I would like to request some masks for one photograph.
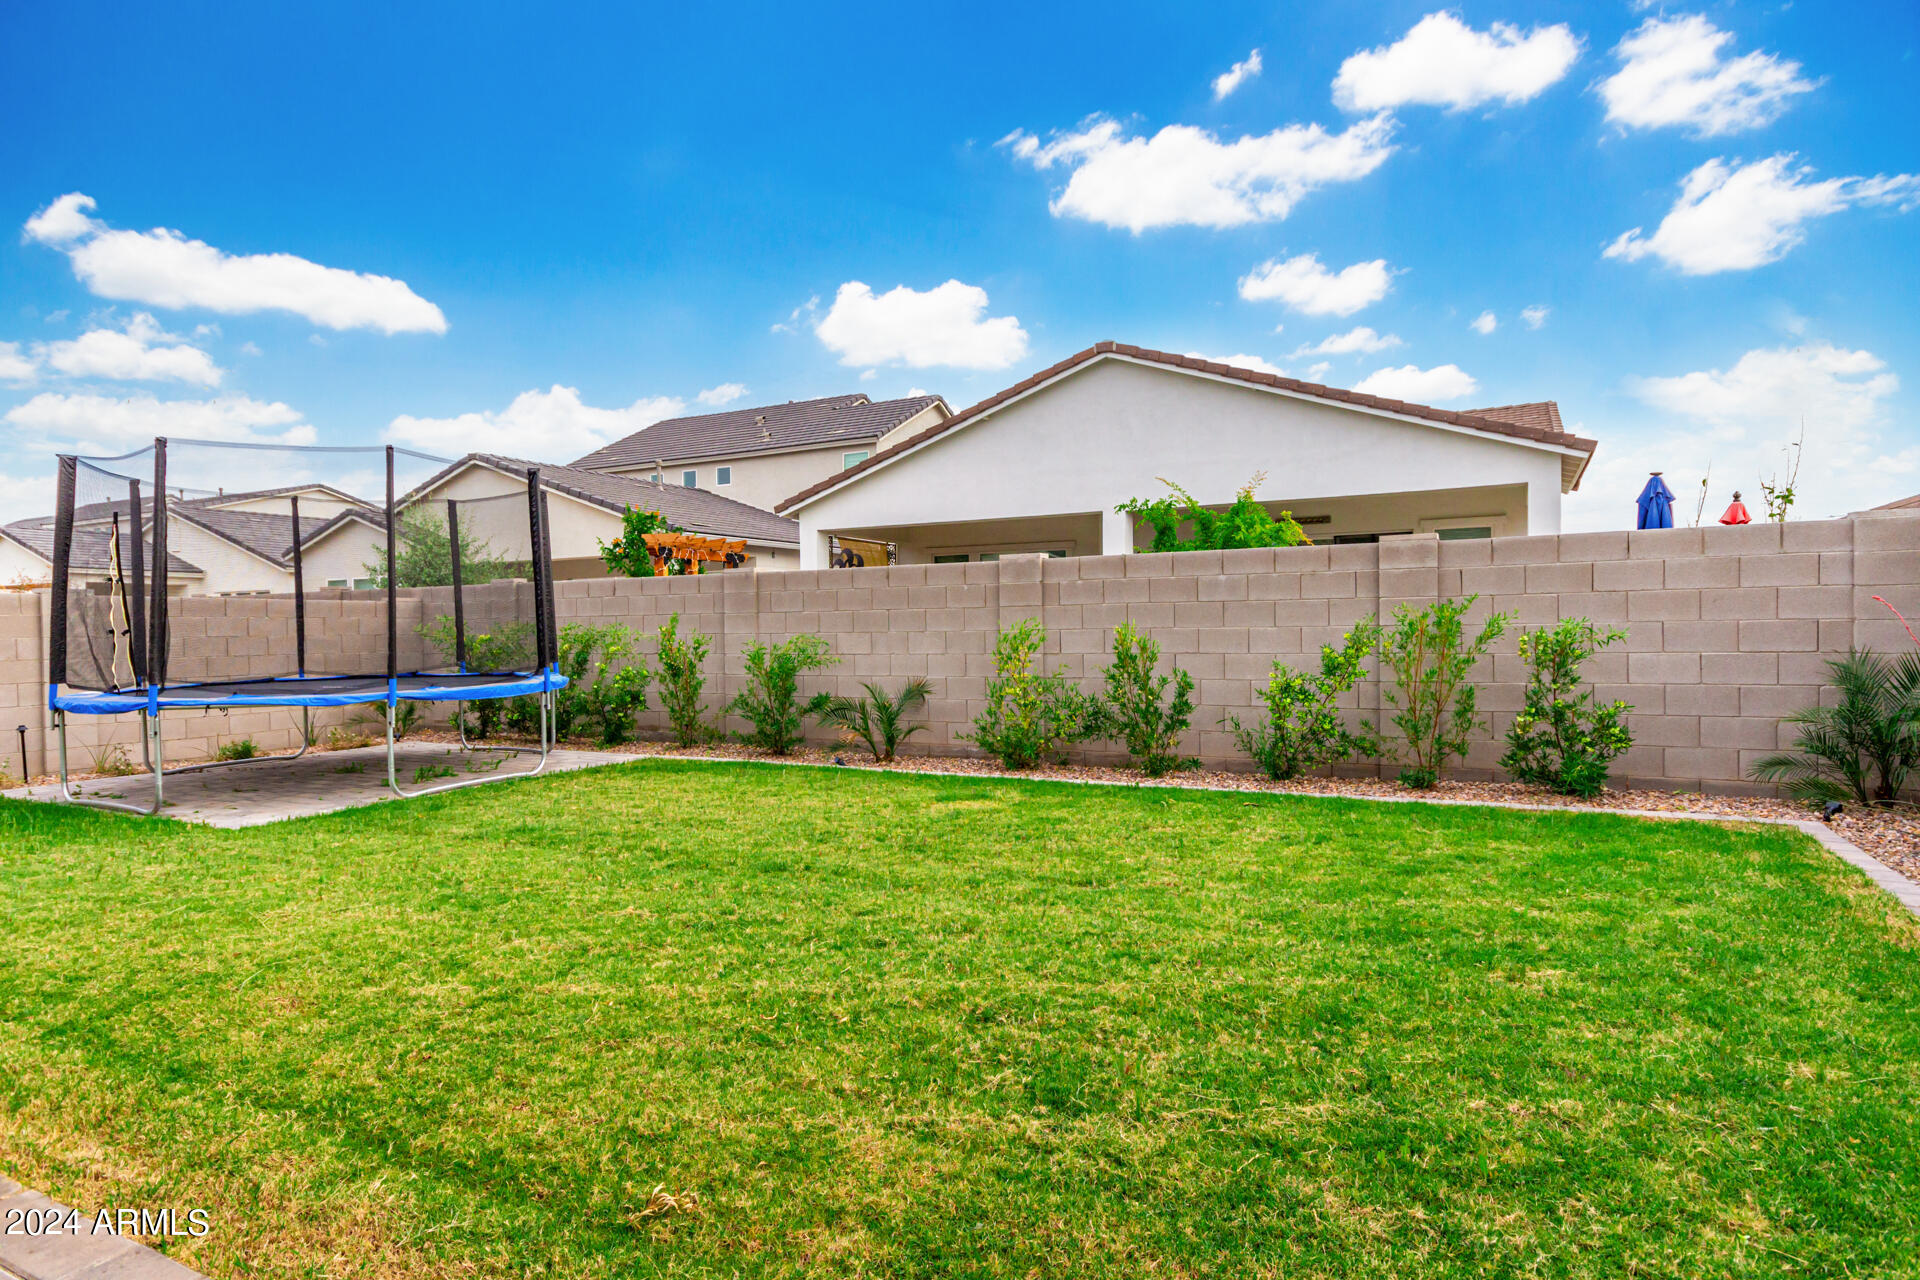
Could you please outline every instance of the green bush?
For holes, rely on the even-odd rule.
[[[927,728],[925,724],[906,724],[906,716],[927,702],[931,686],[926,679],[915,679],[904,685],[898,694],[890,694],[876,683],[864,682],[865,696],[857,698],[835,697],[820,716],[823,723],[839,729],[846,740],[863,743],[876,761],[892,761],[906,738]]]
[[[470,632],[466,637],[466,669],[475,672],[531,671],[536,664],[533,630],[531,623],[511,621],[496,625],[485,632]],[[498,700],[481,700],[466,705],[463,715],[464,724],[471,735],[480,739],[491,738],[503,722],[510,722],[512,709],[508,703]],[[443,665],[451,667],[456,663],[458,652],[453,617],[444,614],[417,628],[418,633],[440,650]]]
[[[253,759],[260,754],[255,742],[249,737],[223,743],[215,750],[214,759],[218,761],[237,761]]]
[[[1783,723],[1799,726],[1794,751],[1766,756],[1752,767],[1755,780],[1784,784],[1787,795],[1810,804],[1855,802],[1866,806],[1895,804],[1909,775],[1920,766],[1920,655],[1907,654],[1896,661],[1868,650],[1854,649],[1845,658],[1828,661],[1831,683],[1839,696],[1832,706],[1817,705],[1785,717]]]
[[[599,544],[601,558],[610,573],[631,577],[655,576],[657,572],[651,552],[644,541],[645,535],[652,533],[682,533],[681,529],[672,525],[657,511],[644,511],[629,505],[623,513],[621,535],[610,544],[603,541]],[[683,573],[682,562],[670,559],[665,562],[664,574],[675,575]]]
[[[1267,709],[1266,718],[1248,725],[1235,716],[1226,717],[1238,744],[1273,779],[1286,780],[1355,756],[1379,756],[1382,745],[1370,727],[1348,729],[1335,702],[1339,696],[1349,692],[1365,674],[1364,663],[1376,650],[1382,633],[1377,622],[1369,616],[1344,635],[1341,646],[1322,645],[1320,673],[1300,672],[1275,661],[1262,697]]]
[[[1591,687],[1580,690],[1582,664],[1596,652],[1624,638],[1623,630],[1601,628],[1586,618],[1571,618],[1548,627],[1522,633],[1517,644],[1529,671],[1524,703],[1506,734],[1508,747],[1499,764],[1518,780],[1589,799],[1606,787],[1610,762],[1626,751],[1633,741],[1623,719],[1632,709],[1626,702],[1597,703]]]
[[[745,650],[747,684],[728,706],[728,710],[751,722],[753,729],[739,739],[776,755],[785,755],[803,741],[804,717],[822,715],[832,703],[831,695],[821,691],[803,703],[798,700],[797,683],[802,673],[835,665],[839,660],[831,655],[827,641],[818,635],[801,634],[775,646],[752,641]]]
[[[1177,666],[1167,675],[1155,674],[1161,651],[1157,642],[1140,634],[1131,623],[1121,623],[1114,631],[1114,659],[1104,670],[1105,690],[1098,709],[1098,736],[1123,741],[1135,766],[1153,778],[1197,764],[1197,760],[1179,755],[1180,739],[1190,726],[1194,705],[1192,675]]]
[[[689,747],[712,739],[717,731],[703,718],[701,702],[705,681],[703,666],[711,646],[711,637],[690,628],[684,638],[679,632],[678,616],[676,612],[658,631],[657,653],[659,696],[670,721],[678,746]]]
[[[1266,476],[1259,472],[1236,495],[1235,501],[1225,511],[1216,512],[1203,507],[1187,490],[1162,478],[1173,495],[1157,499],[1133,499],[1115,508],[1120,513],[1137,516],[1154,530],[1151,545],[1140,550],[1153,552],[1295,546],[1310,542],[1301,527],[1284,511],[1276,521],[1253,495]],[[1191,535],[1183,539],[1179,534],[1183,524],[1191,527]]]
[[[637,714],[646,707],[646,691],[651,675],[638,655],[633,631],[619,623],[598,626],[575,622],[560,629],[557,666],[569,683],[555,695],[555,737],[564,739],[579,730],[591,729],[601,745],[614,745],[631,739]]]
[[[1098,735],[1102,719],[1096,702],[1082,694],[1060,675],[1034,672],[1033,661],[1045,645],[1046,631],[1037,619],[1028,618],[1000,631],[993,650],[995,673],[988,686],[985,710],[974,720],[974,732],[957,736],[973,742],[1011,769],[1024,769],[1059,756],[1070,743]]]
[[[1471,642],[1466,637],[1464,618],[1478,598],[1446,599],[1418,609],[1403,605],[1396,609],[1392,624],[1384,631],[1381,654],[1394,675],[1397,688],[1382,691],[1387,700],[1398,709],[1392,721],[1401,730],[1406,758],[1399,780],[1411,788],[1435,786],[1450,759],[1465,756],[1472,735],[1482,723],[1477,716],[1477,690],[1467,679],[1475,665],[1504,631],[1510,616],[1492,613]]]

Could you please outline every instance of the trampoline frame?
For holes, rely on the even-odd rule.
[[[470,743],[465,732],[464,707],[472,698],[402,694],[398,669],[395,448],[386,447],[387,686],[384,694],[322,705],[384,705],[387,788],[398,798],[412,798],[541,774],[557,744],[556,694],[568,681],[559,673],[547,502],[537,468],[526,469],[539,688],[490,695],[494,698],[536,696],[539,716],[538,746]],[[80,794],[70,776],[67,711],[59,692],[66,670],[71,545],[78,457],[60,456],[52,589],[54,611],[49,658],[49,702],[58,742],[59,798],[66,803],[146,816],[162,813],[166,778],[227,767],[303,758],[313,746],[312,702],[250,698],[233,706],[301,708],[301,746],[293,754],[206,761],[166,769],[161,719],[168,637],[166,517],[166,437],[155,440],[151,550],[154,566],[148,603],[139,525],[142,509],[138,480],[129,482],[133,579],[129,656],[135,682],[143,680],[146,706],[139,709],[143,763],[154,787],[150,806]],[[398,783],[397,711],[400,701],[451,702],[461,750],[494,752],[538,757],[530,770],[501,775],[498,765],[486,775],[407,790]],[[292,560],[299,676],[285,679],[293,687],[306,679],[306,634],[298,497],[292,495]],[[448,500],[457,662],[464,676],[466,652],[457,500]],[[118,562],[119,524],[115,516],[114,555]],[[522,685],[535,678],[532,672],[515,672]],[[91,714],[126,715],[125,708]],[[202,710],[221,705],[210,701],[199,705]]]

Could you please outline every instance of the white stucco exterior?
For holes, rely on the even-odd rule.
[[[823,567],[830,533],[895,542],[902,562],[952,555],[1063,549],[1069,556],[1133,551],[1132,522],[1112,509],[1130,498],[1164,496],[1162,477],[1178,482],[1206,506],[1225,506],[1256,472],[1266,473],[1258,495],[1272,509],[1325,517],[1309,535],[1424,532],[1446,527],[1485,527],[1493,534],[1558,533],[1565,459],[1572,450],[1329,401],[1120,355],[1103,355],[785,512],[801,523],[802,568]]]

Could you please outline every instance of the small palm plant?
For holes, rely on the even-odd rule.
[[[1812,707],[1785,717],[1784,722],[1800,726],[1794,751],[1770,755],[1756,762],[1751,772],[1755,780],[1780,783],[1790,797],[1812,804],[1853,801],[1863,805],[1890,805],[1896,802],[1908,776],[1920,765],[1920,654],[1908,654],[1897,660],[1858,648],[1844,658],[1828,661],[1832,685],[1839,695],[1834,705]]]
[[[865,697],[836,697],[819,717],[822,723],[840,730],[847,740],[862,742],[878,762],[893,761],[900,745],[910,736],[927,728],[925,724],[906,724],[907,716],[927,702],[932,687],[926,679],[914,679],[903,686],[897,694],[890,694],[876,683],[864,682]]]

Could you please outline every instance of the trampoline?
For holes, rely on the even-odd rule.
[[[69,802],[144,814],[162,811],[165,779],[182,773],[303,757],[312,746],[314,710],[362,705],[384,708],[388,787],[398,796],[417,796],[540,773],[554,745],[554,697],[567,681],[558,671],[548,515],[538,469],[457,497],[427,496],[446,460],[402,449],[321,448],[157,439],[150,448],[111,457],[61,456],[54,531],[48,686],[59,750],[60,795]],[[205,715],[271,708],[299,713],[301,746],[294,754],[164,767],[163,714]],[[450,704],[462,748],[536,757],[530,769],[407,789],[399,783],[396,747],[401,704]],[[143,770],[154,782],[150,806],[78,793],[69,777],[68,716],[139,716]],[[502,699],[538,735],[536,747],[469,743],[463,705]],[[208,592],[214,573],[181,553],[215,563],[237,550],[278,569],[265,575],[287,590]],[[399,492],[401,469],[428,474],[403,497]],[[353,497],[355,489],[384,482],[379,504]],[[278,481],[272,488],[233,487],[236,478]]]

